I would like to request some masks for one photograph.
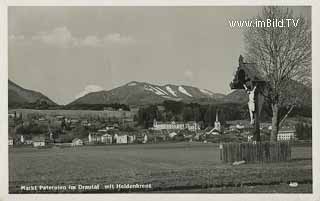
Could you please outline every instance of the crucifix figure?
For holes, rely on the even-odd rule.
[[[244,88],[246,91],[249,97],[248,105],[250,117],[251,121],[249,122],[253,125],[254,124],[254,120],[255,104],[255,94],[256,86],[253,87],[253,89],[249,89],[245,84],[243,84]]]
[[[239,61],[239,65],[233,80],[230,84],[230,89],[241,89],[241,90],[245,89],[249,97],[248,105],[250,117],[250,123],[255,125],[253,131],[253,139],[256,141],[260,141],[260,113],[263,106],[264,96],[262,92],[266,93],[265,88],[266,82],[264,77],[255,63],[249,63],[245,62],[242,56],[240,54]]]

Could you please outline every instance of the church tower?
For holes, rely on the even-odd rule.
[[[157,122],[155,118],[153,121],[153,128],[157,128]]]
[[[214,129],[220,132],[221,130],[221,125],[218,119],[218,111],[216,111],[216,120],[214,124]]]

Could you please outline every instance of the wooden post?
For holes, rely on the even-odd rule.
[[[260,91],[259,86],[259,85],[258,82],[256,86],[257,88],[256,92],[254,96],[255,96],[255,115],[254,120],[255,118],[255,125],[254,138],[258,143],[260,140],[260,111],[259,96],[259,92],[260,94],[259,89]]]

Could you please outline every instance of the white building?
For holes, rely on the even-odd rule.
[[[174,132],[171,133],[169,133],[169,137],[172,138],[178,134]]]
[[[280,141],[284,141],[293,140],[295,139],[295,135],[296,131],[293,129],[281,129],[283,130],[279,130],[277,137],[277,140]]]
[[[9,137],[8,141],[8,145],[11,146],[15,143],[13,143],[13,138],[11,137]]]
[[[29,145],[33,144],[33,141],[30,139],[26,139],[25,142],[25,144]]]
[[[25,141],[25,140],[23,135],[21,135],[20,137],[20,141],[23,145]]]
[[[112,136],[113,135],[111,135],[107,133],[101,136],[101,142],[107,144],[112,144],[112,138],[113,140]]]
[[[183,122],[174,122],[176,121],[168,122],[157,122],[155,119],[153,123],[153,128],[151,129],[158,130],[182,130],[187,129],[191,131],[195,131],[200,130],[200,125],[196,122],[193,121],[185,123]]]
[[[15,116],[15,113],[8,113],[8,117],[11,118],[15,118],[16,114]]]
[[[97,143],[101,142],[101,135],[95,132],[91,132],[90,134],[89,132],[88,138],[88,142],[91,143]]]
[[[127,144],[128,142],[128,135],[119,135],[115,134],[114,137],[116,144]]]
[[[145,133],[143,140],[142,144],[143,142],[144,144],[147,143],[148,139],[148,137]]]

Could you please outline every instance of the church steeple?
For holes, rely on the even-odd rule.
[[[218,119],[218,111],[216,111],[216,122],[220,121]]]
[[[218,118],[218,111],[216,111],[216,120],[214,124],[214,126],[215,124],[214,129],[220,132],[221,130],[221,125]]]

